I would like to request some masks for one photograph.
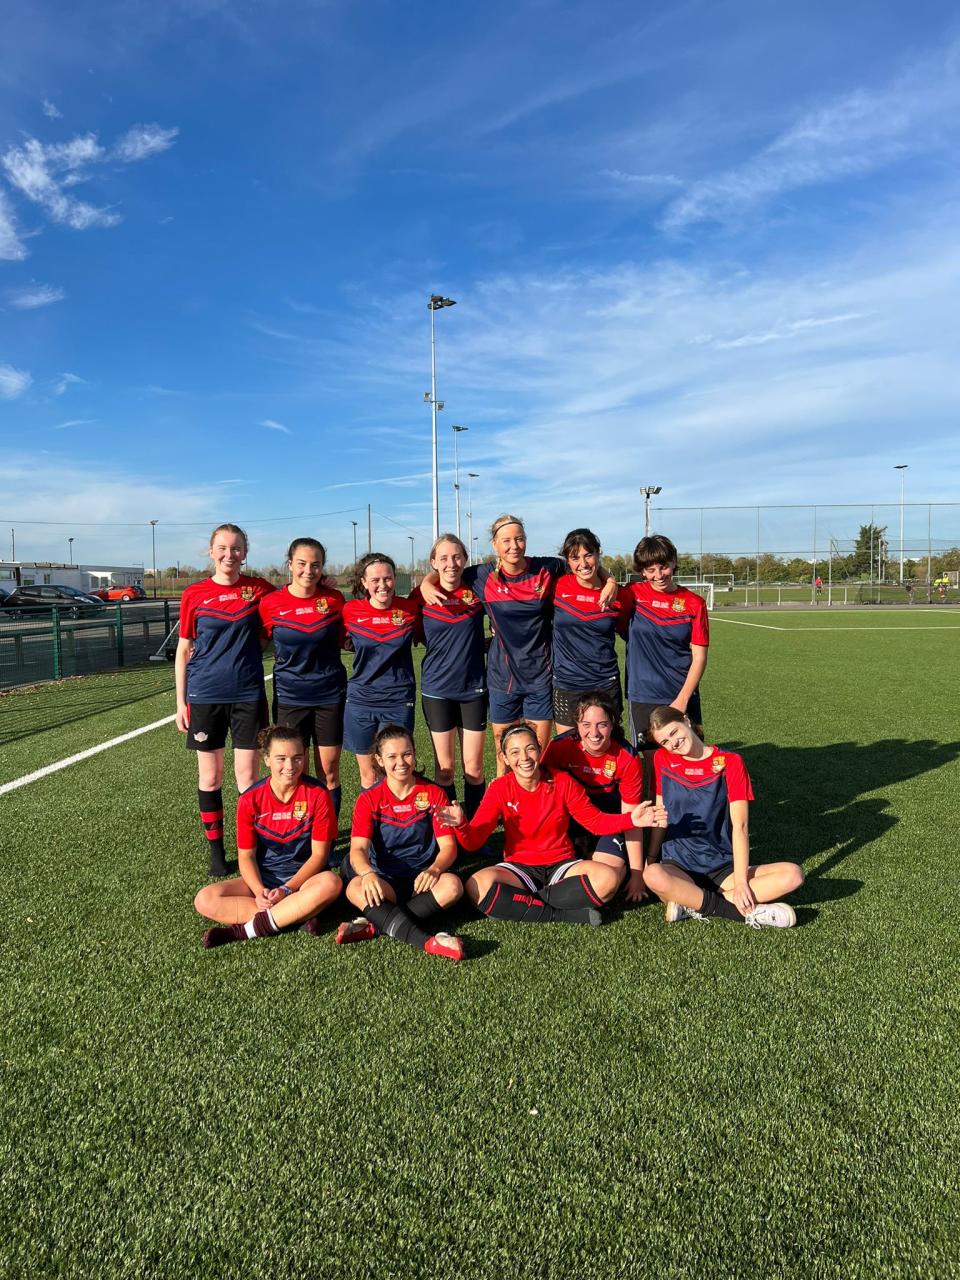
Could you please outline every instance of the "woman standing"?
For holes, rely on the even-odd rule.
[[[341,925],[335,940],[341,944],[368,940],[380,932],[436,956],[459,961],[464,955],[461,941],[447,932],[430,935],[420,925],[455,903],[463,894],[462,881],[450,870],[456,858],[456,840],[436,815],[446,799],[440,787],[417,774],[414,743],[408,729],[398,725],[386,725],[377,733],[371,752],[383,779],[358,797],[353,818],[350,851],[342,866],[348,900],[363,913],[359,919]]]
[[[346,673],[342,660],[344,598],[340,592],[322,585],[326,554],[324,546],[314,538],[295,538],[287,552],[291,583],[260,601],[259,612],[266,635],[273,639],[275,653],[274,690],[277,723],[300,731],[307,746],[314,744],[317,775],[323,777],[338,818],[341,804],[340,759],[342,750]]]
[[[601,569],[601,549],[599,539],[589,528],[578,528],[569,532],[560,551],[570,571],[559,578],[554,587],[553,642],[553,704],[557,733],[562,734],[573,728],[576,704],[584,694],[598,690],[609,694],[615,702],[615,722],[620,723],[623,706],[619,664],[615,643],[617,634],[625,637],[633,609],[633,596],[628,587],[618,587],[612,600],[605,607],[601,602],[605,589]]]
[[[314,779],[303,775],[307,747],[297,730],[274,725],[259,734],[259,744],[269,775],[241,795],[237,815],[239,878],[207,886],[196,895],[195,906],[200,914],[221,923],[204,934],[204,948],[276,934],[303,921],[308,933],[320,933],[316,916],[339,896],[342,886],[339,876],[325,868],[337,833],[336,819],[326,790]]]
[[[667,813],[648,802],[641,803],[625,814],[604,814],[591,803],[582,787],[565,772],[541,768],[539,740],[533,727],[522,722],[505,727],[500,742],[507,772],[490,784],[474,818],[467,824],[458,805],[440,811],[441,819],[456,830],[457,840],[468,850],[477,850],[502,822],[505,834],[505,859],[472,875],[465,886],[469,897],[479,910],[491,918],[536,923],[600,924],[600,908],[613,897],[622,877],[614,867],[578,857],[570,835],[571,819],[595,835],[618,835],[635,827],[665,826]]]
[[[395,595],[396,566],[391,557],[380,553],[369,553],[360,559],[354,569],[353,581],[354,599],[346,602],[343,615],[345,631],[353,649],[353,671],[347,685],[343,746],[357,756],[362,789],[372,787],[379,780],[372,749],[376,732],[386,723],[400,725],[412,734],[415,714],[415,680],[412,657],[412,648],[418,627],[418,607],[409,600]]]
[[[434,604],[427,604],[419,587],[411,594],[411,601],[420,603],[422,631],[426,651],[420,671],[421,705],[432,739],[436,764],[435,779],[452,801],[455,797],[454,780],[456,745],[459,738],[464,778],[464,807],[469,817],[475,812],[484,790],[484,753],[486,722],[486,700],[484,607],[475,590],[462,581],[468,557],[464,544],[456,535],[445,533],[432,545],[429,560],[444,598]]]
[[[236,784],[241,793],[258,779],[257,735],[267,722],[262,653],[266,643],[258,609],[260,599],[276,590],[268,580],[240,573],[249,549],[245,532],[235,524],[222,524],[213,531],[208,551],[215,570],[210,579],[187,587],[181,598],[178,642],[175,660],[176,726],[186,736],[187,748],[197,753],[199,811],[209,848],[211,876],[227,875],[223,835],[223,808],[222,789],[225,743],[229,732],[232,741]]]

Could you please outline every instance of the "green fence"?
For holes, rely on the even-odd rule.
[[[71,617],[69,611],[45,608],[22,610],[15,617],[0,610],[0,689],[147,663],[156,652],[179,615],[179,602],[159,601],[111,605],[93,616]]]

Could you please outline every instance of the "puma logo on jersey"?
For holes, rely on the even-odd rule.
[[[507,801],[506,804],[508,808],[519,814],[519,802],[513,802]]]

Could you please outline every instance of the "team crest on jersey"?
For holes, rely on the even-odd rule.
[[[473,592],[469,590],[464,590],[461,595],[461,599],[464,604],[470,606],[475,603],[476,598]]]
[[[533,588],[535,594],[539,596],[543,594],[544,586],[541,582],[536,582]]]
[[[681,597],[676,597],[672,603],[672,608],[674,612],[683,612],[685,607],[685,600]]]
[[[248,586],[244,586],[241,590],[240,594],[242,599],[246,601],[252,601],[254,598],[254,591],[252,587]]]
[[[295,801],[293,808],[293,815],[296,820],[301,820],[307,815],[308,809],[308,805],[306,801]]]
[[[430,801],[428,792],[424,791],[420,791],[415,794],[414,802],[415,808],[420,811],[424,811],[430,808]]]
[[[326,598],[321,597],[321,598],[317,600],[315,607],[318,613],[325,614],[329,611],[329,604]]]
[[[725,758],[722,754],[714,757],[711,767],[714,773],[719,773],[725,768]]]
[[[404,620],[404,613],[400,610],[393,610],[391,614],[391,621],[396,626],[402,625]]]
[[[603,775],[608,778],[613,778],[616,772],[616,761],[609,759],[603,763]]]

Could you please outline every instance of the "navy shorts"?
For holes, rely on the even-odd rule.
[[[713,870],[706,872],[694,870],[665,858],[661,865],[675,867],[686,875],[701,889],[713,891],[719,890],[724,881],[733,873],[734,865],[732,861],[723,864]]]
[[[553,696],[551,687],[547,686],[539,690],[524,692],[507,692],[489,689],[489,718],[495,724],[506,724],[522,718],[533,721],[553,721]]]
[[[589,859],[598,853],[612,856],[626,862],[628,856],[626,843],[624,834],[595,836],[591,833],[586,832],[573,836],[575,848],[579,857]]]
[[[345,705],[343,735],[343,747],[348,751],[358,755],[369,755],[377,732],[383,725],[396,724],[413,733],[415,717],[415,704],[413,700],[390,705],[382,705],[375,708],[359,705],[348,697]]]
[[[387,874],[371,865],[378,878],[390,886],[396,896],[397,903],[401,905],[414,896],[414,886],[416,878],[425,867],[431,865],[432,859],[422,867],[410,870],[409,874]],[[344,858],[340,867],[340,874],[345,886],[359,874],[353,868],[348,854]]]

